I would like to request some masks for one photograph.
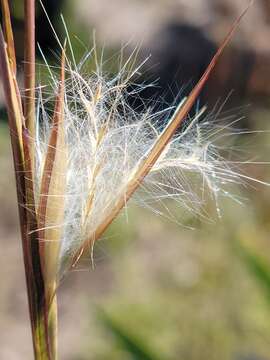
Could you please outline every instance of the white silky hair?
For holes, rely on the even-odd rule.
[[[140,67],[133,69],[131,65],[134,61],[132,56],[122,65],[118,73],[110,78],[98,63],[95,48],[84,57],[77,66],[67,63],[66,73],[63,122],[66,146],[63,150],[67,159],[66,178],[66,189],[60,200],[64,202],[64,218],[62,223],[58,225],[61,229],[61,246],[59,262],[60,277],[66,263],[80,247],[86,239],[94,237],[96,230],[109,215],[120,197],[125,195],[129,182],[171,118],[172,107],[162,111],[156,111],[150,108],[138,111],[134,110],[127,101],[130,91],[140,97],[140,89],[145,85],[137,85],[130,90],[130,84]],[[233,124],[236,120],[228,117],[227,122],[220,121],[214,111],[207,115],[204,108],[195,112],[194,117],[187,117],[176,134],[167,145],[158,159],[140,185],[140,190],[132,198],[138,205],[154,208],[167,199],[176,201],[181,208],[200,213],[205,200],[205,192],[211,193],[216,203],[219,196],[232,196],[235,200],[239,200],[228,192],[228,185],[233,183],[244,184],[251,179],[237,171],[238,162],[225,160],[223,153],[231,153],[229,136],[237,134],[236,130],[232,131],[228,124],[228,118]],[[37,120],[35,144],[36,171],[35,176],[35,194],[38,199],[52,122],[48,107],[58,90],[59,80],[49,67],[52,90],[40,88],[37,100]],[[96,60],[96,69],[89,74],[84,71],[92,55]]]

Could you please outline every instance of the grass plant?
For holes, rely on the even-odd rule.
[[[186,120],[190,111],[221,54],[228,43],[246,10],[236,21],[200,80],[187,98],[183,99],[172,116],[149,112],[137,113],[125,103],[127,85],[137,69],[132,69],[133,58],[123,61],[120,71],[113,79],[107,79],[103,74],[95,49],[77,64],[70,43],[67,31],[67,41],[72,55],[70,60],[67,56],[66,46],[59,44],[62,52],[59,76],[50,69],[52,90],[37,85],[35,71],[35,0],[25,0],[24,89],[18,87],[16,56],[8,0],[1,0],[3,19],[3,26],[0,30],[0,68],[6,101],[15,173],[29,308],[35,360],[57,360],[57,288],[69,270],[74,268],[85,253],[92,253],[94,244],[118,215],[139,187],[146,189],[155,189],[155,197],[178,198],[184,205],[184,198],[193,196],[192,190],[184,188],[183,173],[188,172],[198,173],[215,197],[222,183],[240,181],[243,177],[227,166],[215,147],[209,144],[208,124],[201,125],[200,118],[204,110],[198,112],[181,133],[177,131]],[[96,71],[90,76],[83,76],[82,68],[90,55],[96,59]],[[49,102],[54,104],[53,115],[47,110]],[[159,126],[161,115],[165,126]],[[218,127],[213,133],[220,133]]]

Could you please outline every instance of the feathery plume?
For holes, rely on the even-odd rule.
[[[126,204],[134,187],[141,189],[131,199],[139,205],[152,208],[167,199],[175,200],[179,206],[200,214],[205,198],[204,193],[209,192],[217,203],[219,196],[231,196],[227,188],[233,183],[245,184],[248,179],[237,168],[237,164],[226,160],[224,154],[228,145],[228,137],[238,131],[232,133],[229,125],[224,124],[224,119],[219,122],[218,116],[213,113],[207,114],[205,107],[197,111],[193,117],[185,116],[180,127],[164,146],[161,155],[152,163],[145,164],[164,135],[188,101],[184,98],[171,116],[173,108],[158,112],[150,109],[138,112],[128,105],[129,85],[137,71],[127,70],[130,59],[113,78],[107,77],[99,66],[91,74],[85,75],[83,68],[88,65],[83,61],[74,70],[69,63],[66,69],[66,79],[64,83],[63,110],[63,121],[62,128],[64,145],[57,150],[65,166],[61,171],[59,167],[58,178],[65,178],[65,185],[56,193],[48,194],[53,200],[55,213],[63,207],[63,216],[56,221],[45,221],[46,226],[41,229],[58,233],[60,245],[58,264],[58,279],[62,278],[66,270],[75,265],[85,249],[91,251],[95,242],[106,229],[110,222]],[[60,85],[57,76],[53,76],[51,93],[47,88],[47,93],[40,87],[37,105],[39,116],[35,141],[36,163],[34,186],[37,200],[42,192],[42,176],[46,157],[50,147],[50,136],[53,126],[47,107]],[[227,144],[220,142],[223,137],[227,139]],[[54,241],[52,236],[43,241]],[[137,91],[139,97],[140,85]]]

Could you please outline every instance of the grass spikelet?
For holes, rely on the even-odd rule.
[[[132,56],[123,63],[118,74],[111,78],[105,74],[99,62],[95,46],[77,65],[66,25],[63,20],[73,61],[68,60],[65,49],[57,38],[62,51],[60,76],[49,67],[51,87],[35,86],[35,45],[34,28],[35,0],[25,0],[25,69],[24,108],[16,80],[16,63],[8,2],[2,0],[5,32],[5,39],[0,28],[0,69],[4,85],[14,159],[28,295],[35,359],[52,360],[57,359],[57,310],[56,293],[59,282],[88,249],[91,253],[95,243],[121,211],[138,188],[143,190],[144,196],[133,197],[143,206],[167,199],[175,199],[183,207],[190,203],[196,208],[202,202],[185,176],[192,174],[200,178],[199,190],[203,193],[207,187],[216,200],[218,194],[223,192],[224,185],[249,180],[248,176],[240,175],[222,156],[218,144],[213,141],[221,138],[223,129],[214,125],[205,114],[205,108],[200,109],[192,119],[188,115],[217,61],[246,11],[238,18],[200,80],[191,93],[177,107],[158,112],[151,109],[136,111],[128,104],[129,84],[140,67],[134,68],[134,61]],[[84,74],[87,61],[92,55],[97,67],[91,74]],[[49,108],[53,101],[54,109],[52,117]],[[133,88],[132,95],[136,92]]]
[[[38,130],[34,139],[36,156],[36,176],[34,180],[37,198],[43,199],[44,171],[44,164],[49,153],[56,155],[60,151],[66,166],[66,187],[62,202],[64,209],[62,224],[46,224],[39,221],[40,233],[56,231],[55,226],[61,235],[58,265],[58,279],[62,278],[64,274],[70,267],[74,267],[82,255],[87,249],[91,253],[94,242],[99,238],[122,209],[139,186],[146,189],[149,202],[158,198],[176,198],[182,201],[181,206],[185,206],[187,200],[199,206],[200,199],[195,197],[194,190],[186,184],[185,173],[194,173],[201,176],[205,189],[205,183],[216,199],[218,192],[222,189],[221,184],[239,181],[239,177],[219,155],[206,130],[206,122],[201,121],[205,108],[199,111],[182,132],[175,136],[176,131],[187,116],[189,111],[196,100],[203,86],[241,19],[247,11],[246,9],[233,25],[201,79],[187,98],[183,99],[171,117],[170,111],[154,112],[149,109],[143,112],[137,112],[128,105],[126,99],[129,95],[128,86],[139,68],[132,69],[133,57],[129,58],[114,78],[108,78],[99,64],[95,47],[76,65],[74,55],[71,62],[67,62],[63,101],[63,129],[64,153],[54,145],[50,145],[50,117],[46,109],[52,96],[61,86],[52,69],[49,68],[53,88],[51,92],[47,89],[47,94],[40,94],[37,108],[40,115]],[[91,74],[85,75],[84,68],[93,53],[97,69]],[[44,236],[44,243],[52,241],[50,236]],[[69,45],[71,43],[67,32]],[[61,171],[57,174],[61,177]]]

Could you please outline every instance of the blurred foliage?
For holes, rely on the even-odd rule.
[[[243,262],[247,269],[261,288],[270,306],[270,264],[268,259],[267,259],[258,252],[258,250],[254,249],[254,243],[253,248],[249,246],[243,241],[236,241],[236,250]]]
[[[127,351],[127,352],[133,360],[161,360],[162,358],[157,355],[154,351],[149,349],[149,348],[144,342],[138,335],[138,329],[134,329],[132,334],[126,329],[119,324],[112,316],[102,309],[98,309],[97,314],[98,314],[98,318],[104,325],[114,336],[116,340],[120,342],[123,349]]]

